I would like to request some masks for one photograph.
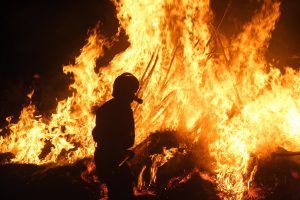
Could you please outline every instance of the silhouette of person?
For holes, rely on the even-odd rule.
[[[134,145],[135,134],[134,119],[132,110],[130,104],[135,100],[141,103],[142,100],[135,96],[135,94],[139,87],[139,82],[137,78],[130,73],[123,73],[115,79],[113,86],[113,98],[102,105],[96,112],[96,125],[92,132],[93,138],[97,145],[94,155],[95,165],[96,163],[96,169],[99,180],[107,185],[109,200],[134,199],[132,184],[133,178],[131,174],[130,169],[126,161],[133,157],[134,153],[128,149]]]

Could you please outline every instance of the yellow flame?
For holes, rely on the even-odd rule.
[[[172,129],[185,133],[197,141],[205,138],[214,161],[213,165],[219,190],[225,194],[225,199],[241,199],[250,179],[245,180],[251,155],[266,157],[279,146],[291,151],[299,151],[300,141],[299,123],[300,117],[300,72],[287,67],[284,73],[267,63],[264,54],[267,49],[271,34],[280,15],[280,2],[276,0],[265,0],[260,8],[237,36],[227,40],[212,24],[213,16],[209,0],[121,0],[115,2],[119,21],[129,37],[130,47],[122,53],[115,56],[108,66],[95,73],[96,59],[103,56],[103,46],[109,47],[118,39],[118,34],[112,39],[107,39],[93,32],[81,52],[74,65],[64,66],[64,72],[73,74],[74,82],[70,87],[74,92],[72,96],[58,103],[56,111],[50,118],[35,116],[36,107],[31,104],[23,109],[17,123],[9,123],[8,128],[11,133],[7,136],[0,137],[0,152],[11,152],[15,155],[14,162],[39,164],[50,163],[66,164],[87,156],[92,156],[95,147],[90,133],[96,123],[92,110],[93,106],[98,105],[109,99],[113,80],[121,73],[125,71],[135,74],[141,80],[141,89],[138,94],[144,99],[144,103],[138,107],[134,105],[136,124],[136,145],[144,140],[151,132],[166,129]],[[50,143],[48,153],[44,147],[46,143]]]
[[[137,187],[139,190],[143,190],[142,189],[145,185],[145,181],[143,179],[143,175],[146,168],[146,165],[144,165],[140,172],[138,178],[138,182]]]
[[[157,154],[151,155],[152,165],[150,171],[151,175],[150,184],[152,184],[156,182],[157,178],[157,172],[158,168],[162,166],[166,163],[172,158],[173,158],[178,150],[178,148],[174,148],[166,149],[164,146],[163,149],[163,153],[159,154]],[[142,170],[143,172],[143,169]]]

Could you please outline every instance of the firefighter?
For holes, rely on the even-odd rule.
[[[97,144],[94,156],[97,174],[100,181],[106,184],[108,189],[108,196],[110,200],[121,199],[133,199],[133,188],[132,186],[133,178],[131,174],[130,169],[126,161],[133,157],[134,153],[129,149],[134,145],[135,135],[135,130],[133,112],[131,108],[131,103],[135,100],[141,103],[142,100],[135,95],[139,87],[139,82],[137,78],[130,73],[123,73],[114,80],[113,88],[112,99],[104,103],[101,107],[96,110],[96,125],[92,133],[94,140]]]

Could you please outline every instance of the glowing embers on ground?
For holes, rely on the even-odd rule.
[[[10,133],[6,136],[0,138],[0,152],[12,152],[15,156],[13,162],[42,164],[49,163],[67,164],[93,155],[94,145],[91,135],[91,131],[95,124],[94,120],[93,107],[102,103],[111,97],[111,85],[115,77],[125,71],[131,72],[141,79],[141,88],[139,95],[145,100],[141,106],[133,105],[136,122],[136,145],[140,144],[152,132],[159,130],[175,130],[195,143],[201,141],[205,143],[204,147],[209,151],[211,166],[210,170],[215,173],[217,186],[226,199],[241,199],[251,186],[250,182],[255,173],[255,167],[248,167],[253,154],[261,159],[266,158],[279,147],[292,151],[299,151],[300,141],[299,125],[300,115],[300,72],[286,67],[284,74],[275,67],[269,65],[264,56],[271,34],[280,15],[280,2],[275,0],[266,0],[253,16],[251,20],[243,26],[242,31],[231,39],[225,39],[212,24],[213,16],[209,0],[194,1],[148,0],[121,0],[116,3],[118,20],[128,35],[130,47],[120,54],[116,55],[109,65],[95,73],[96,60],[104,55],[103,47],[109,48],[118,38],[118,34],[113,38],[105,38],[94,31],[81,51],[81,55],[77,57],[74,65],[64,66],[64,72],[73,74],[74,82],[70,87],[74,92],[72,96],[59,102],[55,113],[51,117],[35,116],[35,106],[31,104],[23,109],[18,122],[9,124],[5,129]],[[192,149],[197,153],[201,149]],[[47,145],[48,151],[44,150]]]

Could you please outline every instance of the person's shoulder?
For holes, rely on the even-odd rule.
[[[115,99],[111,99],[109,100],[104,103],[98,108],[97,113],[105,111],[110,109],[116,106],[116,104],[114,100]]]
[[[104,108],[109,107],[113,107],[117,105],[117,103],[115,99],[113,98],[105,102],[102,106]]]

